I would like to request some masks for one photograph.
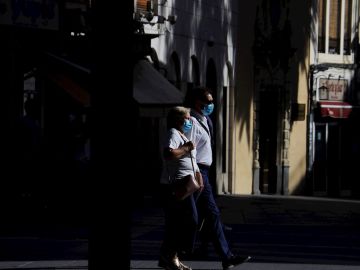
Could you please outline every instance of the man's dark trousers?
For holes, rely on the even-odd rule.
[[[213,195],[212,188],[209,182],[209,167],[200,165],[199,166],[203,179],[204,184],[204,188],[199,197],[197,201],[197,207],[199,219],[199,224],[204,218],[205,220],[204,225],[202,229],[205,230],[205,234],[213,244],[216,252],[220,255],[221,259],[229,258],[232,254],[229,247],[228,243],[225,237],[220,216],[220,212],[217,206]]]

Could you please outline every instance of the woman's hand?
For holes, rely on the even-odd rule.
[[[204,188],[204,185],[202,176],[200,172],[198,170],[196,173],[196,179],[200,187],[199,192],[202,192]]]
[[[182,145],[182,147],[185,151],[189,153],[190,152],[195,148],[194,144],[190,141],[186,142]]]

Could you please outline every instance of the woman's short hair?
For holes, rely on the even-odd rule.
[[[186,107],[181,106],[177,106],[172,108],[171,108],[167,116],[167,127],[170,128],[176,128],[179,121],[183,121],[184,116],[190,113],[190,109]]]

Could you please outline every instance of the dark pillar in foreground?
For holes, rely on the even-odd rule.
[[[92,135],[91,139],[92,149],[91,199],[92,203],[91,216],[91,229],[89,243],[89,270],[101,270],[108,269],[121,270],[130,268],[130,215],[131,203],[128,199],[134,191],[129,189],[130,184],[133,164],[135,160],[132,152],[135,142],[133,141],[134,121],[132,94],[131,34],[132,11],[133,1],[113,1],[97,0],[93,2],[94,14],[94,29],[92,38],[93,42],[93,75],[94,81],[91,95],[92,111],[91,115]]]
[[[17,145],[17,125],[22,115],[23,91],[23,77],[21,47],[18,34],[10,28],[1,26],[0,29],[1,42],[0,47],[0,88],[1,92],[0,99],[0,121],[1,125],[0,140],[0,146],[2,158],[0,169],[2,174],[1,181],[2,187],[0,191],[0,210],[3,216],[5,215],[4,222],[8,222],[18,215],[14,213],[18,205],[15,198],[22,186],[21,169],[21,164],[18,164],[19,157],[15,154]]]

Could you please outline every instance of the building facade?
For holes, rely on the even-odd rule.
[[[356,73],[358,14],[358,0],[273,1],[263,0],[242,2],[234,1],[134,1],[134,18],[143,22],[144,34],[158,34],[150,43],[151,50],[146,56],[150,63],[184,95],[196,85],[210,86],[214,94],[216,110],[214,114],[216,145],[214,164],[215,187],[218,194],[272,194],[326,196],[352,196],[356,187],[349,179],[349,168],[353,165],[358,142],[354,129],[358,101]]]
[[[358,48],[359,2],[344,0],[334,1],[321,0],[312,2],[314,14],[311,26],[315,35],[310,45],[310,102],[309,129],[309,163],[314,194],[336,197],[359,197],[359,186],[356,179],[356,169],[359,159],[359,146],[358,109],[359,102],[358,77]]]

